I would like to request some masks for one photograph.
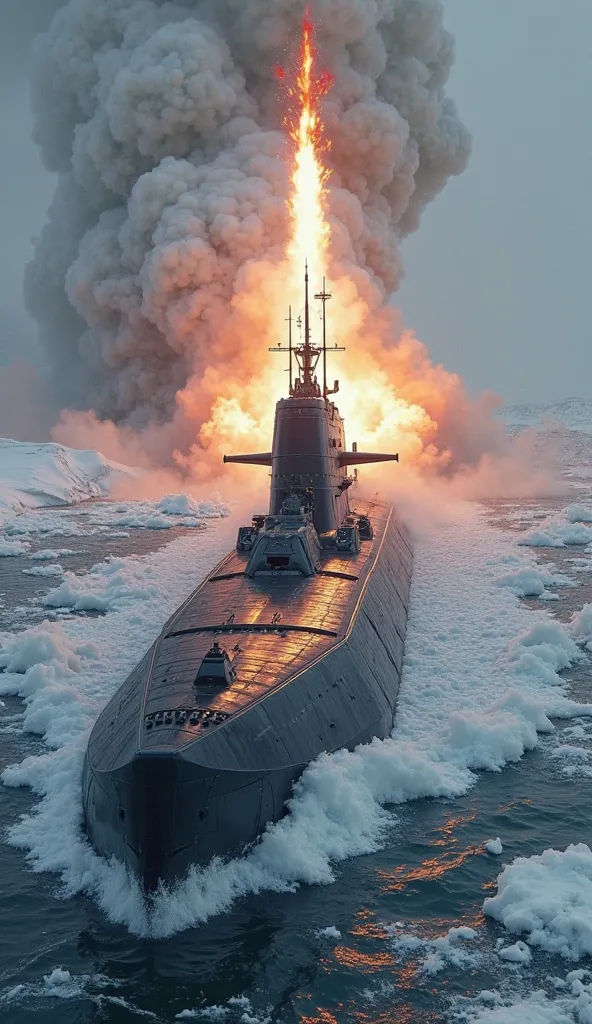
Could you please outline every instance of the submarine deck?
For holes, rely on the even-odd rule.
[[[110,723],[109,755],[89,751],[97,769],[113,768],[130,754],[129,714],[134,704],[139,718],[133,746],[146,753],[177,750],[210,734],[228,720],[258,702],[315,663],[346,638],[353,623],[364,589],[381,547],[392,513],[391,506],[377,500],[356,502],[356,513],[368,515],[374,529],[374,539],[362,541],[360,554],[338,555],[325,551],[319,571],[311,577],[272,573],[249,578],[243,574],[248,556],[230,552],[165,625],[162,634],[129,679],[131,698]],[[198,667],[215,639],[231,657],[235,677],[229,686],[206,684],[194,685]],[[403,643],[406,618],[406,592],[398,593],[398,580],[409,579],[409,566],[393,566],[394,605],[384,610],[384,629],[397,629]],[[410,563],[412,556],[404,530],[400,532],[399,558]]]

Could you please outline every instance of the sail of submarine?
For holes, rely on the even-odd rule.
[[[289,354],[289,396],[277,402],[272,449],[269,453],[227,456],[224,461],[270,467],[271,479],[269,511],[238,530],[237,544],[178,609],[97,719],[88,743],[83,770],[84,828],[97,853],[124,861],[147,893],[183,878],[190,866],[239,852],[255,842],[267,825],[283,817],[294,782],[318,754],[353,747],[391,733],[401,675],[413,554],[409,534],[391,505],[377,496],[349,503],[352,465],[397,460],[398,456],[346,450],[342,420],[327,385],[327,353],[344,349],[327,348],[325,308],[330,295],[324,288],[316,297],[322,304],[322,345],[311,343],[308,270],[305,272],[304,327],[299,344],[292,345],[292,315],[288,347],[274,349]],[[322,359],[322,387],[315,373]]]

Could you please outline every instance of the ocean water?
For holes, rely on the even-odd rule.
[[[380,838],[365,855],[334,857],[326,884],[299,884],[287,873],[284,887],[246,885],[218,908],[209,891],[210,911],[200,920],[189,904],[195,893],[181,890],[168,907],[169,925],[144,936],[129,915],[116,916],[114,899],[101,899],[96,864],[75,848],[64,817],[64,847],[50,856],[43,844],[44,833],[59,838],[63,809],[53,790],[52,804],[41,776],[60,770],[66,790],[78,772],[58,749],[48,753],[47,732],[56,729],[57,696],[45,677],[30,706],[38,716],[40,695],[51,695],[44,719],[28,719],[21,697],[6,694],[0,712],[0,765],[43,765],[25,776],[37,785],[4,786],[0,792],[0,825],[7,840],[0,845],[0,1016],[1,1024],[158,1021],[193,1019],[235,1022],[400,1024],[459,1020],[590,1024],[592,1011],[585,988],[588,977],[564,985],[570,970],[592,968],[590,956],[576,962],[533,946],[531,960],[522,965],[500,957],[498,945],[517,941],[500,923],[483,914],[483,901],[496,892],[496,880],[504,864],[576,843],[592,844],[592,722],[589,713],[554,720],[555,730],[541,734],[537,746],[495,771],[476,770],[461,795],[399,801],[381,821]],[[80,683],[78,693],[90,721],[104,698],[108,663],[113,663],[113,688],[122,664],[108,645],[117,623],[135,622],[141,640],[179,595],[163,568],[169,553],[205,549],[194,571],[206,569],[228,546],[230,531],[225,524],[208,523],[199,537],[192,529],[130,530],[127,537],[109,537],[93,528],[98,513],[90,510],[45,511],[33,517],[26,554],[0,559],[0,628],[5,645],[13,632],[30,629],[47,617],[70,638],[95,643],[94,704]],[[572,586],[549,585],[540,597],[530,597],[484,610],[493,630],[524,631],[525,615],[565,624],[592,598],[592,555],[587,544],[522,548],[516,542],[541,523],[559,536],[567,521],[563,511],[576,503],[592,510],[592,461],[589,435],[556,431],[551,441],[559,449],[570,494],[550,499],[490,501],[479,510],[478,524],[487,538],[500,538],[498,574],[524,556],[555,577],[568,577]],[[441,672],[455,675],[456,708],[480,709],[478,691],[488,680],[484,627],[475,640],[449,639]],[[79,592],[99,594],[107,609],[40,604],[62,579],[23,573],[33,565],[54,564],[30,556],[48,547],[75,552],[59,557],[59,564],[80,579]],[[425,620],[432,605],[420,602],[429,582],[420,573],[416,584],[415,629],[407,682],[421,681]],[[592,703],[591,658],[585,654],[561,674],[573,700]],[[429,702],[424,732],[414,735],[407,721],[413,710],[412,696],[402,691],[400,733],[429,752]],[[447,577],[442,574],[432,614],[454,617],[452,592],[447,614]],[[434,719],[451,704],[435,688],[433,697]],[[500,857],[487,852],[484,843],[499,836],[504,846]],[[290,837],[296,844],[308,803],[303,802]],[[106,546],[115,559],[108,571],[91,569],[105,557]],[[228,883],[222,869],[209,878],[210,890]],[[302,859],[315,857],[315,834],[303,846]],[[67,535],[40,533],[42,521],[59,532],[58,516]],[[14,827],[22,818],[28,825],[16,847]],[[319,817],[318,842],[327,845]],[[430,663],[439,672],[439,647]],[[451,770],[439,753],[442,773]],[[35,819],[41,805],[47,818]]]

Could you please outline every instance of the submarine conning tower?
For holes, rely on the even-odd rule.
[[[323,535],[336,529],[349,515],[348,489],[354,480],[340,463],[340,455],[345,453],[345,443],[343,421],[335,405],[321,398],[291,397],[278,401],[276,408],[271,466],[270,516],[280,515],[285,500],[291,492],[300,495],[304,506],[310,510],[317,533]]]
[[[268,515],[255,515],[251,526],[238,529],[237,552],[250,552],[246,573],[251,576],[271,572],[313,574],[318,567],[321,548],[332,548],[338,553],[358,553],[367,523],[350,514],[349,489],[357,477],[349,472],[350,467],[386,461],[398,461],[398,455],[358,452],[356,444],[349,453],[346,449],[343,421],[335,404],[328,398],[339,390],[338,380],[330,390],[327,384],[327,354],[345,351],[336,344],[328,348],[326,334],[326,303],[331,297],[325,287],[314,297],[322,302],[322,345],[313,345],[311,341],[308,267],[306,267],[304,316],[296,319],[302,335],[301,343],[293,345],[291,307],[289,315],[289,344],[269,350],[289,355],[289,397],[281,399],[276,404],[272,452],[224,457],[224,462],[268,466],[271,470],[270,506]],[[321,357],[323,384],[319,384],[316,372]]]

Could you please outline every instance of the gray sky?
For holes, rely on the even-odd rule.
[[[576,395],[592,398],[592,333],[590,309],[592,259],[592,135],[590,112],[592,89],[592,3],[588,0],[445,0],[447,25],[456,38],[457,60],[449,88],[475,140],[469,171],[454,181],[426,212],[420,231],[405,247],[407,278],[398,300],[407,321],[428,345],[434,358],[463,375],[471,389],[494,388],[509,401],[545,400]]]
[[[41,229],[53,189],[52,177],[44,172],[32,142],[27,73],[32,37],[47,26],[53,13],[61,4],[61,0],[0,0],[0,180],[2,184],[0,195],[0,364],[9,362],[17,355],[25,359],[39,356],[35,349],[35,327],[25,311],[22,296],[23,269],[31,254],[31,237]]]
[[[447,24],[457,39],[457,63],[449,89],[475,139],[471,166],[426,212],[421,229],[405,246],[407,278],[398,300],[408,324],[426,342],[436,360],[463,375],[472,391],[492,387],[509,401],[544,400],[572,395],[592,396],[592,336],[589,307],[592,231],[592,139],[588,109],[592,86],[592,3],[582,0],[445,0]],[[0,365],[18,357],[39,363],[34,326],[24,310],[21,294],[22,271],[31,253],[30,238],[41,228],[52,189],[52,179],[42,169],[30,138],[26,71],[32,35],[44,27],[61,0],[2,0],[0,8],[0,178]]]

